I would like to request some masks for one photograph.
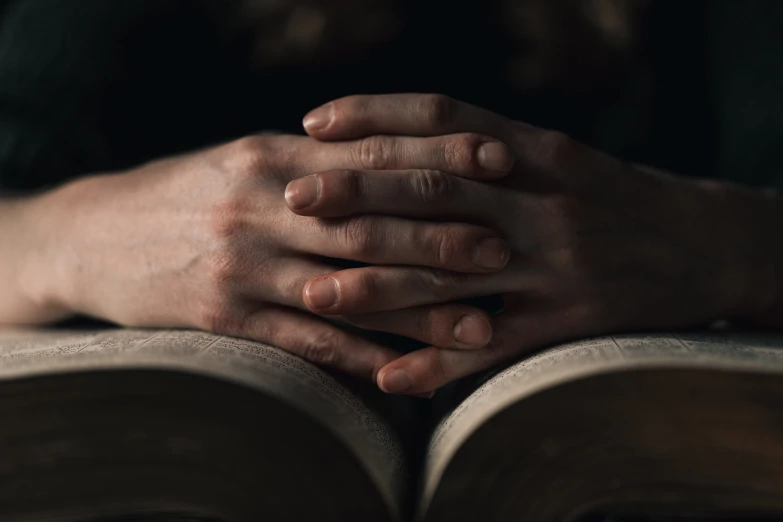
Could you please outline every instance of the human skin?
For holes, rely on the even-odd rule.
[[[42,325],[77,315],[92,316],[126,326],[195,328],[270,343],[324,365],[371,380],[380,368],[400,356],[393,350],[368,341],[306,311],[305,281],[336,270],[323,257],[393,265],[419,265],[464,272],[487,273],[499,270],[508,260],[507,246],[496,231],[478,225],[455,222],[431,222],[369,215],[327,219],[300,216],[288,210],[283,193],[288,182],[315,170],[375,168],[382,160],[391,168],[424,167],[442,169],[464,177],[497,178],[509,173],[512,157],[507,147],[496,140],[471,133],[446,137],[420,138],[391,137],[326,144],[304,136],[256,135],[195,153],[153,162],[125,172],[88,176],[39,195],[0,200],[0,289],[0,325]],[[490,319],[482,310],[460,304],[445,303],[369,315],[366,320],[377,329],[456,349],[478,349],[487,344],[492,334]],[[342,319],[364,327],[363,316]],[[395,157],[385,157],[386,150],[395,150]]]
[[[589,336],[627,331],[675,329],[703,325],[718,319],[746,321],[772,328],[783,327],[783,292],[779,266],[783,266],[783,201],[776,195],[716,181],[686,179],[612,158],[557,132],[536,128],[442,96],[411,94],[345,97],[308,114],[303,123],[310,136],[331,141],[381,135],[436,136],[470,131],[492,136],[506,143],[516,155],[512,174],[501,180],[486,182],[457,178],[436,170],[377,172],[354,170],[320,172],[291,183],[289,191],[303,191],[306,184],[319,187],[317,200],[291,208],[300,215],[342,217],[369,213],[420,219],[456,219],[501,231],[512,250],[510,262],[494,274],[460,274],[432,268],[375,266],[352,269],[313,278],[306,286],[307,293],[322,287],[336,287],[337,301],[307,305],[321,315],[404,309],[481,295],[502,294],[506,310],[495,318],[494,338],[483,350],[461,351],[432,346],[395,359],[380,370],[376,381],[386,392],[418,394],[430,392],[454,379],[517,359],[541,347]]]

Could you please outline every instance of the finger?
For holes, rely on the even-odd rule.
[[[517,290],[526,283],[520,275],[513,277],[507,273],[489,274],[462,274],[441,270],[435,270],[412,267],[382,266],[371,266],[344,270],[308,281],[304,289],[304,302],[309,310],[322,314],[361,314],[402,309],[457,300],[466,298],[505,293]],[[532,279],[534,274],[525,274]]]
[[[303,126],[308,134],[320,140],[346,140],[381,134],[420,136],[433,136],[463,132],[479,132],[506,142],[511,138],[514,127],[520,125],[493,112],[437,94],[393,94],[389,95],[370,95],[350,96],[333,101],[310,112],[303,120]]]
[[[395,360],[380,370],[377,381],[380,388],[387,393],[419,395],[434,391],[452,381],[471,374],[489,369],[499,364],[510,362],[545,346],[565,340],[562,333],[562,320],[554,313],[517,313],[500,314],[495,319],[495,328],[492,342],[482,350],[465,351],[451,350],[429,347],[403,356]]]
[[[421,137],[374,135],[357,140],[326,144],[321,142],[320,148],[314,148],[316,157],[320,153],[323,157],[317,157],[312,172],[326,170],[323,166],[342,161],[334,168],[349,168],[371,170],[411,169],[415,168],[441,170],[457,176],[478,179],[495,179],[506,176],[512,170],[514,163],[514,156],[510,148],[503,143],[490,137],[474,133],[440,135],[433,137]]]
[[[470,180],[464,180],[439,171],[422,169],[399,171],[362,171],[340,170],[318,173],[289,182],[285,195],[289,209],[299,215],[323,217],[342,217],[361,214],[381,214],[417,218],[436,217],[440,220],[454,220],[469,219],[486,222],[486,218],[498,204],[499,195],[493,186]]]
[[[341,329],[337,326],[304,312],[288,308],[271,305],[263,305],[253,312],[232,322],[226,330],[217,333],[255,340],[273,345],[299,356],[313,363],[335,369],[351,375],[367,379],[376,379],[379,369],[399,357],[399,353],[389,348],[378,345]]]
[[[374,314],[366,314],[341,317],[347,322],[368,330],[375,330],[400,335],[438,346],[457,349],[481,348],[487,344],[491,337],[491,321],[486,313],[476,308],[458,303],[454,303]],[[240,293],[250,299],[272,302],[303,310],[307,310],[303,297],[303,290],[308,280],[323,275],[335,273],[339,269],[326,264],[299,258],[287,258],[265,266],[261,273],[266,281],[263,287],[263,293],[256,292],[245,282],[246,289]]]
[[[410,338],[442,348],[457,349],[481,349],[491,341],[492,335],[491,319],[487,313],[477,308],[457,303],[449,303],[430,306],[411,308],[380,313],[345,316],[340,316],[344,321],[365,329],[390,333]]]
[[[385,265],[407,265],[436,267],[461,272],[489,273],[502,269],[509,257],[507,244],[495,231],[479,226],[457,223],[431,223],[384,216],[364,215],[355,217],[313,220],[309,229],[284,239],[290,246],[301,251],[329,257]]]
[[[273,303],[306,311],[307,307],[303,300],[303,290],[309,280],[337,272],[340,268],[310,259],[294,257],[274,259],[261,266],[248,266],[234,276],[226,278],[224,290],[229,294],[242,296],[247,299]]]
[[[457,176],[486,180],[506,176],[513,168],[514,156],[510,148],[494,138],[474,133],[459,134],[423,138],[395,136],[372,136],[356,140],[331,143],[320,142],[304,136],[250,136],[231,143],[228,149],[230,160],[226,168],[230,170],[242,169],[263,174],[273,180],[294,178],[317,172],[338,169],[377,170],[408,169],[426,169],[441,170]]]

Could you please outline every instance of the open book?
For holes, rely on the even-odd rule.
[[[698,333],[607,337],[572,343],[544,351],[493,376],[443,417],[427,442],[423,466],[411,463],[385,418],[331,375],[281,350],[257,343],[187,331],[110,330],[106,331],[0,331],[0,517],[1,521],[90,520],[208,519],[235,522],[283,521],[361,522],[442,521],[567,521],[590,515],[727,517],[783,514],[783,339],[755,334]]]

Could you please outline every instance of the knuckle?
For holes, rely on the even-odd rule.
[[[469,133],[448,138],[444,146],[444,161],[448,167],[458,172],[470,167],[474,161],[474,152],[480,143],[487,140],[482,138],[479,134]]]
[[[441,171],[423,169],[412,172],[411,181],[415,195],[425,204],[431,204],[441,199],[451,193],[454,187],[454,181],[451,176]]]
[[[575,143],[571,137],[562,132],[549,130],[541,133],[538,140],[536,153],[539,161],[542,165],[550,167],[563,165],[568,162],[573,154]]]
[[[427,338],[431,338],[439,329],[437,326],[438,318],[433,308],[430,307],[417,314],[414,323],[416,331],[418,334]]]
[[[440,266],[450,266],[454,265],[460,254],[463,250],[463,242],[460,234],[448,227],[436,230],[434,244],[436,259]]]
[[[257,151],[261,149],[264,138],[262,136],[254,135],[251,135],[242,137],[231,142],[227,146],[227,152],[236,157],[246,157],[254,155]]]
[[[233,240],[245,234],[251,225],[250,218],[253,212],[251,202],[244,198],[238,197],[231,197],[225,201],[215,204],[211,209],[209,213],[209,223],[212,236],[220,241]]]
[[[379,282],[376,273],[372,270],[362,270],[357,273],[358,277],[350,289],[350,294],[359,301],[366,300],[370,300],[379,297]]]
[[[372,136],[358,140],[356,152],[357,155],[356,162],[369,170],[384,170],[389,167],[392,157],[392,142],[384,137],[378,136]]]
[[[457,102],[452,98],[438,94],[428,94],[422,96],[419,101],[419,112],[425,122],[427,122],[432,129],[439,129],[449,126],[455,119],[457,108]]]
[[[247,136],[234,141],[226,147],[226,166],[229,171],[243,178],[254,178],[265,172],[270,163],[272,154],[268,142],[270,138],[262,136]]]
[[[341,228],[342,232],[342,237],[341,241],[348,253],[354,256],[364,258],[369,257],[375,252],[377,231],[375,224],[366,217],[359,217],[346,220]]]
[[[359,199],[365,194],[364,185],[364,179],[360,172],[349,170],[344,170],[340,176],[340,186],[338,192],[346,201],[354,201]]]
[[[341,344],[340,336],[334,332],[330,331],[325,331],[311,334],[303,342],[301,353],[302,357],[316,364],[327,366],[334,366],[338,364],[340,360],[340,353],[338,348]]]

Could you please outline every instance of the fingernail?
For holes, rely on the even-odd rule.
[[[404,393],[412,388],[413,383],[411,377],[406,371],[399,369],[395,369],[388,372],[383,375],[380,383],[381,389],[387,393],[398,394]]]
[[[511,171],[514,163],[514,157],[510,150],[505,144],[498,142],[487,142],[479,146],[477,153],[477,161],[487,171],[502,173],[507,173]]]
[[[479,243],[474,253],[474,263],[479,267],[485,269],[499,269],[504,267],[508,261],[509,257],[509,250],[505,241],[498,238],[486,238]]]
[[[315,109],[306,115],[303,121],[303,126],[307,132],[318,131],[322,130],[328,127],[332,121],[334,112],[332,102]]]
[[[316,202],[320,193],[320,180],[316,175],[312,175],[299,179],[295,180],[289,183],[285,192],[285,198],[291,209],[301,209],[310,206]]]
[[[318,279],[308,284],[305,293],[310,307],[318,309],[326,309],[330,308],[336,304],[338,300],[339,294],[337,283],[332,277],[322,279]]]
[[[482,348],[488,344],[491,339],[492,331],[491,327],[487,321],[479,315],[475,314],[468,314],[461,317],[457,322],[454,328],[453,334],[456,341],[463,344],[478,348]]]

